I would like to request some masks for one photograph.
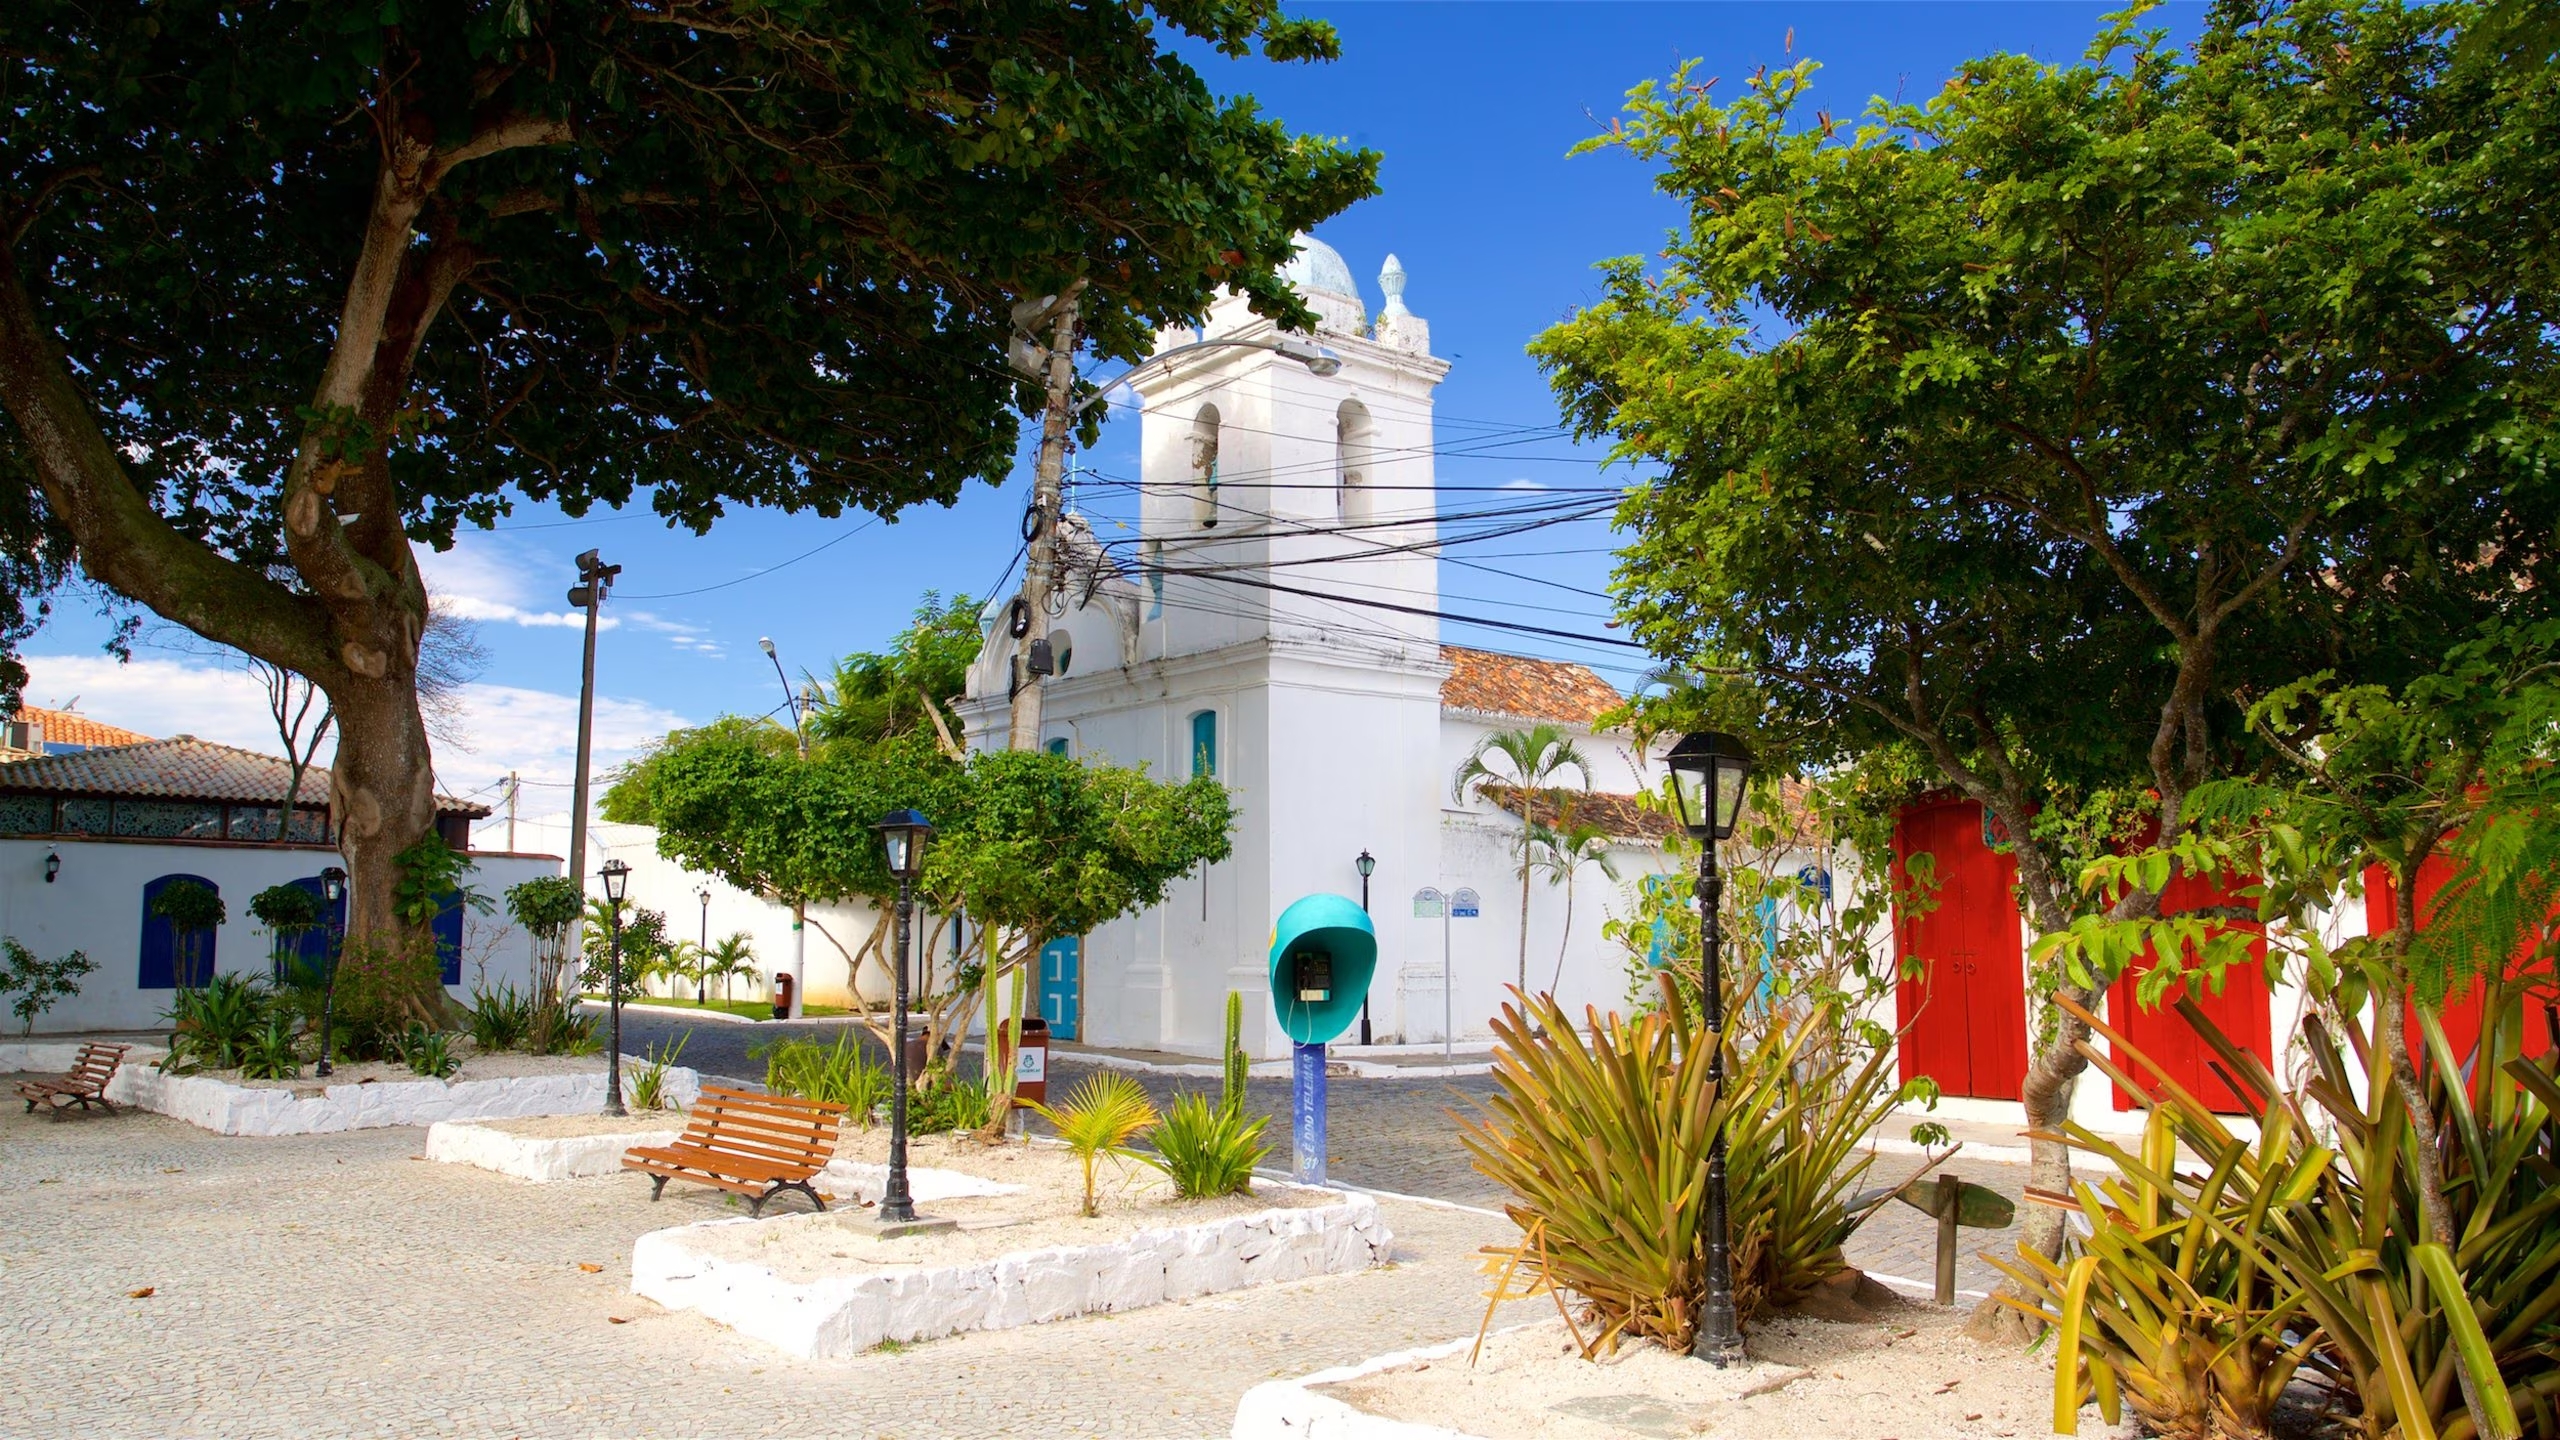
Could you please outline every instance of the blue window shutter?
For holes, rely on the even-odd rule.
[[[182,882],[193,882],[219,894],[219,887],[204,877],[187,874],[169,874],[148,881],[142,891],[142,920],[137,987],[144,990],[172,990],[178,987],[178,935],[170,921],[151,912],[154,903],[165,889]],[[217,932],[198,937],[192,942],[195,953],[188,955],[190,988],[205,985],[216,969]]]
[[[1065,737],[1056,737],[1047,742],[1045,749],[1048,754],[1064,757],[1068,755],[1070,747],[1069,742]]]
[[[463,927],[463,909],[460,891],[449,891],[442,899],[431,926],[439,962],[440,983],[450,986],[461,984],[461,958]]]
[[[1205,710],[1195,713],[1191,718],[1191,760],[1190,773],[1194,776],[1208,775],[1214,777],[1218,774],[1217,751],[1217,712]]]

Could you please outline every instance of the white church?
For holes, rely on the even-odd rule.
[[[1208,770],[1231,790],[1239,816],[1233,856],[1177,883],[1166,904],[1048,949],[1037,985],[1041,1010],[1058,1035],[1093,1045],[1204,1054],[1220,1044],[1225,993],[1246,994],[1249,1032],[1267,1013],[1266,947],[1278,912],[1309,892],[1363,896],[1358,857],[1374,857],[1366,888],[1381,950],[1368,1004],[1371,1037],[1380,1044],[1480,1038],[1522,968],[1517,813],[1452,787],[1456,772],[1486,734],[1550,721],[1566,730],[1589,763],[1576,813],[1610,829],[1617,881],[1588,864],[1564,888],[1541,875],[1532,882],[1525,966],[1531,991],[1554,989],[1569,1006],[1623,1002],[1626,957],[1601,926],[1636,876],[1660,869],[1663,820],[1633,802],[1662,779],[1660,757],[1593,723],[1622,697],[1587,667],[1448,645],[1440,637],[1432,395],[1450,365],[1430,352],[1428,324],[1405,307],[1402,266],[1387,256],[1374,322],[1341,255],[1307,237],[1286,274],[1320,319],[1315,338],[1339,369],[1246,343],[1168,353],[1203,340],[1276,341],[1279,332],[1235,297],[1219,303],[1203,331],[1169,330],[1129,382],[1142,407],[1142,504],[1134,564],[1108,554],[1077,515],[1064,519],[1064,584],[1052,600],[1042,742],[1051,751],[1176,777]],[[962,709],[971,749],[1004,746],[1019,642],[993,605]],[[1450,919],[1416,916],[1417,890],[1478,891],[1479,914]],[[1287,1050],[1276,1026],[1247,1043],[1266,1057]]]

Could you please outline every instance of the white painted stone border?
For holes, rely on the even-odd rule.
[[[1252,1388],[1240,1399],[1230,1440],[1483,1440],[1471,1432],[1390,1419],[1365,1412],[1339,1399],[1315,1393],[1312,1387],[1345,1382],[1390,1369],[1467,1354],[1477,1342],[1471,1337],[1446,1343],[1380,1355],[1346,1366],[1323,1370],[1294,1379],[1266,1382]],[[1527,1327],[1514,1325],[1493,1333],[1500,1334]]]
[[[1272,1210],[1192,1226],[1147,1229],[1113,1242],[1022,1251],[981,1262],[900,1273],[833,1277],[805,1283],[784,1282],[770,1267],[710,1257],[686,1244],[691,1234],[707,1226],[761,1223],[746,1219],[718,1220],[642,1234],[634,1245],[632,1290],[671,1309],[690,1310],[802,1358],[837,1358],[861,1353],[889,1340],[922,1340],[965,1331],[1012,1328],[1096,1312],[1125,1310],[1252,1286],[1368,1269],[1390,1258],[1392,1237],[1369,1196],[1340,1193],[1337,1204]]]
[[[634,1116],[630,1130],[569,1136],[519,1135],[479,1121],[442,1121],[429,1127],[424,1156],[430,1161],[470,1165],[539,1184],[622,1174],[621,1157],[634,1146],[665,1146],[679,1136],[681,1116],[668,1116],[664,1124],[652,1125],[650,1115]],[[919,1202],[1016,1193],[1022,1188],[932,1166],[910,1169],[911,1195]],[[816,1183],[822,1193],[854,1200],[877,1196],[886,1186],[886,1166],[838,1158],[821,1171]]]
[[[421,1079],[276,1087],[241,1086],[198,1075],[164,1075],[136,1055],[130,1055],[106,1091],[109,1100],[151,1110],[224,1135],[267,1136],[331,1133],[370,1128],[431,1125],[439,1121],[588,1113],[602,1110],[605,1086],[604,1069],[472,1080]],[[699,1075],[689,1068],[673,1067],[665,1074],[665,1096],[680,1105],[689,1105],[699,1093]]]

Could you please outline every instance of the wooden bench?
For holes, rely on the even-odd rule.
[[[58,1119],[70,1108],[102,1107],[112,1114],[116,1108],[103,1093],[131,1046],[93,1042],[83,1045],[73,1070],[58,1079],[41,1079],[18,1082],[15,1092],[25,1100],[28,1114],[40,1103],[46,1104],[52,1118]]]
[[[656,1202],[670,1178],[705,1184],[749,1197],[752,1215],[760,1216],[762,1205],[784,1190],[799,1190],[823,1213],[826,1202],[810,1182],[833,1156],[846,1106],[705,1084],[692,1110],[686,1130],[671,1146],[633,1148],[624,1155],[622,1165],[652,1176],[652,1200]]]

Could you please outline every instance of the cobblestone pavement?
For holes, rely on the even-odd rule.
[[[1330,1178],[1370,1188],[1499,1209],[1505,1193],[1474,1170],[1450,1113],[1469,1114],[1495,1087],[1489,1076],[1422,1079],[1331,1078],[1327,1129]],[[731,1025],[625,1011],[626,1043],[635,1051],[690,1030],[682,1060],[710,1072],[750,1078],[762,1076],[762,1064],[746,1053],[783,1030],[811,1033],[831,1044],[840,1025]],[[1863,1269],[1928,1286],[1935,1280],[1935,1220],[1897,1202],[1888,1204],[1852,1239],[1848,1258]],[[2000,1231],[1960,1230],[1957,1289],[1987,1295],[2003,1277],[1982,1257],[1987,1252],[2009,1255],[2017,1239],[2014,1228]],[[1273,1164],[1286,1167],[1292,1149],[1289,1081],[1276,1077],[1248,1081],[1249,1104],[1272,1119]],[[1949,1167],[1962,1178],[1988,1186],[2017,1201],[2026,1178],[2024,1166],[1968,1162],[1960,1153]],[[1159,1103],[1182,1091],[1215,1091],[1216,1079],[1136,1074]],[[1921,1163],[1914,1157],[1887,1153],[1878,1158],[1865,1183],[1895,1183],[1910,1175]],[[1053,1093],[1087,1073],[1089,1068],[1059,1056],[1052,1059]]]
[[[421,1129],[265,1140],[224,1138],[142,1112],[61,1122],[0,1111],[0,1437],[612,1436],[1223,1436],[1240,1393],[1254,1383],[1471,1332],[1483,1314],[1472,1254],[1509,1227],[1468,1212],[1388,1201],[1398,1263],[1385,1269],[1011,1331],[955,1337],[834,1363],[793,1360],[692,1315],[664,1311],[628,1293],[630,1242],[645,1230],[731,1212],[709,1192],[677,1186],[655,1207],[636,1177],[537,1186],[417,1158]]]

